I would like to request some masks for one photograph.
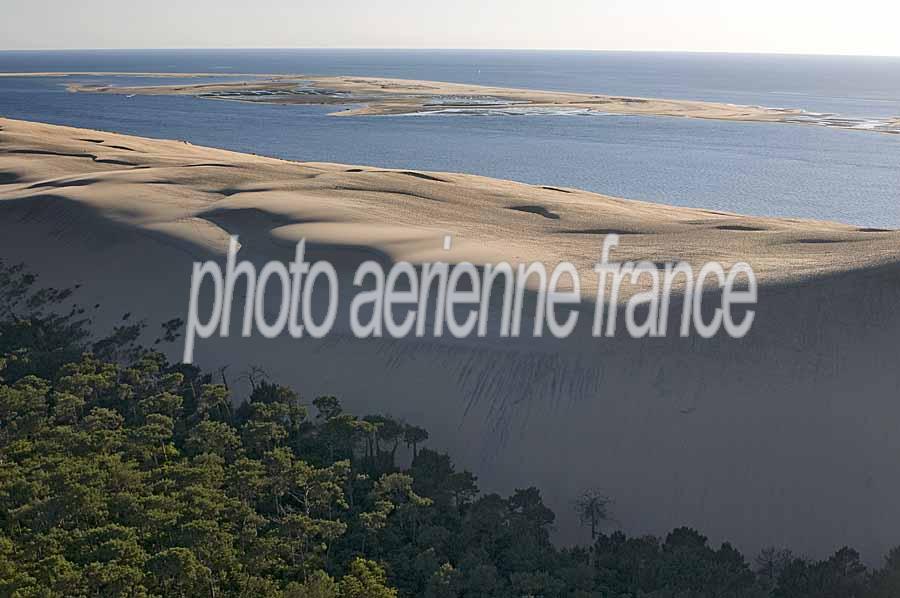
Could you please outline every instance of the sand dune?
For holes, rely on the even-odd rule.
[[[1,172],[5,183],[0,198],[19,201],[49,197],[109,212],[122,224],[192,238],[200,227],[206,232],[203,244],[218,253],[226,250],[228,234],[247,226],[243,218],[233,218],[237,227],[220,226],[208,215],[253,212],[264,217],[250,234],[267,236],[267,241],[288,246],[303,237],[315,242],[374,249],[393,259],[417,262],[440,258],[455,261],[490,262],[571,261],[589,279],[604,236],[612,231],[624,236],[617,258],[658,262],[685,260],[698,265],[713,259],[729,264],[750,259],[762,283],[778,283],[895,262],[900,254],[900,232],[813,221],[754,217],[621,199],[570,189],[529,185],[455,173],[429,173],[321,163],[298,163],[200,147],[177,141],[164,141],[3,119]],[[441,249],[444,234],[454,235],[454,250],[448,254]]]
[[[675,525],[695,525],[716,540],[731,539],[747,550],[783,543],[816,555],[850,543],[874,560],[900,537],[900,436],[896,432],[900,375],[896,366],[900,312],[900,232],[867,229],[836,223],[753,217],[625,200],[575,190],[528,185],[462,174],[407,171],[322,163],[296,163],[185,144],[0,118],[0,256],[9,261],[25,261],[52,285],[83,284],[82,303],[102,303],[99,324],[114,322],[123,311],[142,312],[152,321],[185,316],[192,260],[223,257],[230,234],[239,234],[245,255],[254,260],[289,259],[296,239],[307,238],[314,252],[335,262],[346,277],[360,260],[373,255],[388,261],[572,261],[588,280],[605,233],[622,234],[618,259],[750,262],[761,283],[757,324],[745,339],[594,339],[581,330],[571,339],[532,341],[358,340],[340,332],[324,340],[211,339],[197,343],[197,359],[203,367],[262,365],[279,381],[296,385],[310,398],[319,393],[339,394],[354,411],[376,404],[432,430],[432,442],[478,474],[485,490],[504,490],[536,483],[558,513],[561,540],[583,539],[569,501],[586,487],[601,487],[615,498],[614,515],[627,531],[660,533]],[[452,251],[441,249],[444,234],[455,236]]]

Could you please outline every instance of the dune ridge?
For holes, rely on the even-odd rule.
[[[367,248],[399,261],[470,261],[476,264],[571,261],[587,281],[605,235],[617,232],[623,239],[613,258],[618,260],[687,261],[696,267],[714,259],[728,266],[741,260],[751,263],[762,284],[787,282],[895,262],[900,258],[900,232],[835,223],[749,216],[621,199],[578,190],[525,184],[457,173],[430,173],[322,163],[299,163],[195,146],[179,141],[145,139],[111,133],[0,119],[0,202],[46,199],[50,196],[110,214],[122,224],[193,240],[223,254],[229,233],[243,233],[249,213],[262,220],[251,234],[264,236],[267,243],[291,244],[303,237],[314,243]],[[455,236],[452,252],[441,249],[445,234]]]

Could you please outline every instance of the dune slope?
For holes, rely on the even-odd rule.
[[[0,119],[0,258],[28,263],[49,285],[83,284],[82,303],[101,303],[98,325],[112,324],[125,310],[157,321],[186,315],[192,261],[223,257],[230,234],[240,235],[242,254],[255,261],[290,259],[294,242],[305,237],[318,256],[330,258],[346,277],[361,259],[497,262],[572,261],[588,280],[605,234],[617,231],[623,240],[617,259],[750,262],[761,282],[757,322],[745,339],[595,339],[581,331],[570,339],[533,341],[358,340],[340,332],[324,340],[214,338],[197,344],[197,361],[206,368],[262,366],[277,380],[298,386],[308,398],[325,393],[339,395],[355,412],[375,403],[432,430],[432,443],[450,452],[462,466],[473,469],[488,491],[537,484],[559,515],[559,536],[563,541],[587,539],[571,510],[571,500],[586,488],[599,487],[615,498],[614,516],[630,532],[663,532],[676,525],[694,525],[716,540],[730,539],[746,550],[783,543],[816,555],[850,543],[874,560],[900,537],[900,436],[896,432],[900,375],[896,366],[900,313],[900,234],[833,223],[751,217],[631,201],[573,190],[529,185],[452,173],[429,173],[332,164],[296,163],[194,146],[186,143]],[[441,249],[445,233],[455,237],[451,252]]]

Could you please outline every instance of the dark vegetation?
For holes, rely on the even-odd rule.
[[[196,367],[169,363],[161,352],[135,344],[148,331],[127,314],[107,338],[92,338],[83,309],[60,310],[72,301],[68,290],[40,290],[25,269],[0,265],[0,596],[272,596],[326,598],[575,596],[621,598],[887,598],[900,596],[900,551],[891,552],[882,570],[867,570],[852,549],[842,549],[823,562],[798,558],[785,551],[767,550],[751,563],[730,545],[713,548],[701,534],[686,528],[674,530],[663,539],[601,533],[609,524],[607,500],[597,492],[588,492],[574,503],[594,540],[591,546],[561,550],[549,541],[554,518],[535,487],[519,490],[507,497],[480,493],[473,474],[455,469],[449,457],[426,447],[426,430],[380,415],[361,417],[345,413],[336,397],[318,397],[307,406],[295,391],[268,381],[257,369],[246,375],[246,397],[238,396]],[[180,322],[166,322],[158,343],[177,340]]]

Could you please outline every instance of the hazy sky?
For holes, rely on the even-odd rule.
[[[117,0],[0,0],[0,49],[92,48],[285,47],[499,48],[670,50],[900,55],[900,3],[895,0],[742,0],[345,0],[151,0],[138,2]]]

